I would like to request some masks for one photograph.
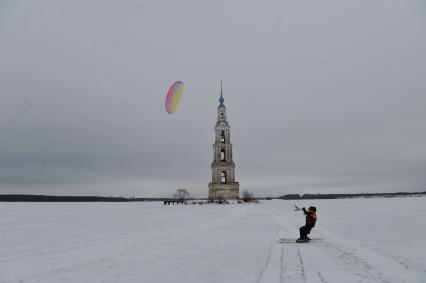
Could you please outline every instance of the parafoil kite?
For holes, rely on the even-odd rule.
[[[180,100],[181,96],[184,86],[183,82],[179,81],[175,81],[171,86],[167,94],[166,100],[165,104],[166,110],[169,114],[173,114],[175,113]]]

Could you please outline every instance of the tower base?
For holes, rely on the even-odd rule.
[[[239,199],[239,184],[238,182],[235,182],[231,183],[209,183],[208,188],[209,186],[209,199],[213,200],[214,199]]]

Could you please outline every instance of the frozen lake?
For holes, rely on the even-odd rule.
[[[186,205],[165,206],[160,203],[0,203],[0,282],[271,282],[426,282],[426,197],[413,198],[390,198],[296,201],[270,200],[255,204],[213,205]],[[324,240],[310,244],[279,243],[278,238],[298,238],[298,227],[304,224],[304,216],[293,209],[295,204],[299,206],[317,206],[319,221],[310,236]]]

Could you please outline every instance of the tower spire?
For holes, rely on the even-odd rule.
[[[219,98],[220,105],[223,105],[224,100],[222,90],[222,80],[220,81],[221,85],[220,94],[220,100]]]

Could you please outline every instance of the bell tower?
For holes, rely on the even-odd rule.
[[[209,199],[239,199],[239,183],[235,181],[235,165],[233,161],[232,150],[232,145],[230,141],[230,127],[226,115],[226,109],[222,92],[222,80],[221,83],[221,93],[217,110],[217,120],[215,128],[215,142],[213,145],[213,161],[211,165],[212,173],[212,180],[209,184]]]

